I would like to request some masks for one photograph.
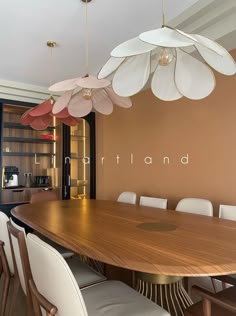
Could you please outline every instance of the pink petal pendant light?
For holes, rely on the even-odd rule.
[[[47,100],[44,101],[40,104],[28,110],[22,115],[21,120],[21,125],[28,125],[32,128],[36,130],[43,130],[58,124],[61,122],[69,126],[75,126],[78,122],[78,120],[71,116],[67,109],[61,108],[55,113],[52,113],[53,105],[54,107],[55,101],[51,95]],[[64,101],[69,102],[70,98],[71,98],[72,92],[68,93],[63,97]],[[52,41],[48,41],[47,46],[51,48],[51,49],[56,46],[56,43]]]
[[[32,127],[33,129],[38,130],[43,130],[49,127],[53,127],[54,125],[58,125],[60,122],[65,124],[69,126],[74,126],[78,123],[78,119],[76,119],[69,114],[67,109],[61,111],[56,114],[58,115],[53,115],[52,113],[52,109],[55,102],[55,101],[51,96],[50,98],[42,103],[31,109],[26,111],[22,116],[21,119],[21,124],[24,125],[28,125]],[[55,116],[55,121],[54,119]]]
[[[129,97],[116,95],[111,86],[111,82],[106,79],[99,79],[93,76],[89,75],[89,59],[88,36],[88,24],[87,3],[92,1],[90,0],[80,0],[86,3],[86,61],[87,75],[80,77],[66,80],[56,83],[49,87],[49,90],[53,92],[65,92],[55,103],[52,110],[53,115],[57,116],[60,111],[67,109],[69,114],[73,117],[83,117],[90,113],[93,109],[101,114],[108,115],[112,113],[114,104],[124,108],[128,108],[132,106],[132,103]],[[79,93],[74,91],[79,89]]]

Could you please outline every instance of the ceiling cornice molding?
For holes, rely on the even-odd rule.
[[[49,99],[48,98],[50,94],[47,88],[34,85],[27,84],[13,81],[1,80],[0,78],[0,98],[3,99],[13,100],[18,101],[34,103],[38,104],[47,99]]]
[[[203,35],[217,41],[219,39],[223,37],[232,32],[236,31],[236,0],[229,0],[225,1],[219,0],[200,0],[184,12],[177,17],[167,23],[189,34],[194,33]],[[229,43],[229,46],[225,49],[233,49],[232,45],[236,46],[236,43]]]

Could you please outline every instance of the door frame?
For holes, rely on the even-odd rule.
[[[70,127],[64,124],[63,123],[62,130],[63,139],[62,162],[62,199],[70,199],[70,161],[71,157],[70,142]],[[90,165],[89,163],[90,169],[90,199],[96,199],[96,136],[95,132],[96,128],[95,123],[95,114],[96,113],[92,112],[85,116],[81,118],[84,119],[88,122],[90,130]]]

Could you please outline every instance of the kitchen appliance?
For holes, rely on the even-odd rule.
[[[35,186],[42,187],[46,187],[50,185],[50,176],[35,176]]]
[[[24,173],[25,179],[25,187],[29,188],[30,187],[32,186],[32,173]]]
[[[18,168],[15,166],[5,166],[5,168],[3,170],[3,187],[6,188],[18,187],[19,185],[19,178],[18,180],[19,173]]]

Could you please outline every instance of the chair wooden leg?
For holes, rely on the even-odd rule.
[[[0,316],[4,316],[5,314],[6,307],[9,290],[10,282],[10,275],[5,275],[7,274],[3,273],[3,285],[1,301]]]
[[[20,285],[19,278],[15,276],[14,279],[12,295],[10,302],[10,305],[9,316],[14,316],[14,315],[16,308],[17,299],[20,287]]]
[[[203,298],[203,316],[209,316],[213,315],[211,313],[211,302],[207,299]]]
[[[37,316],[42,316],[39,303],[38,302],[33,294],[32,295],[32,299],[33,305],[34,315]]]
[[[9,290],[11,276],[7,260],[4,249],[4,244],[1,240],[0,243],[0,251],[1,269],[3,279],[3,283],[2,294],[0,304],[0,316],[4,316],[6,308],[7,301]]]
[[[27,308],[26,312],[26,316],[32,316],[34,314],[33,311],[33,304],[32,299],[30,294],[28,295],[26,297],[26,308]],[[30,298],[29,296],[30,295]]]
[[[3,272],[3,267],[2,262],[0,257],[0,279]]]

